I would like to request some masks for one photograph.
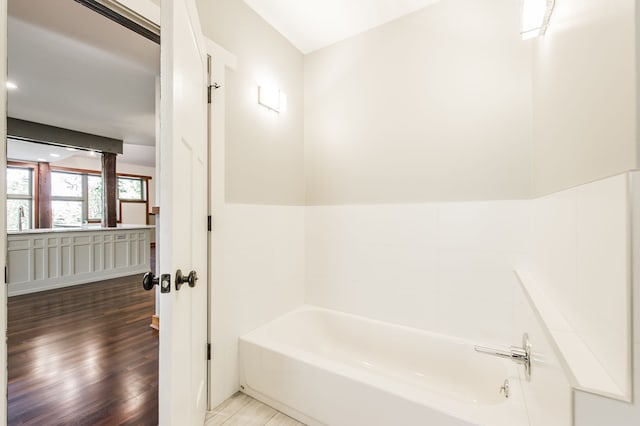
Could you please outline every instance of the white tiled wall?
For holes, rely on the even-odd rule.
[[[634,337],[633,353],[634,359],[634,380],[633,399],[632,403],[626,403],[596,396],[588,393],[580,392],[575,392],[575,411],[576,415],[575,426],[600,426],[605,424],[620,426],[636,426],[640,424],[640,172],[632,172],[631,179],[632,209],[631,207],[632,246],[633,307],[634,317],[633,321]]]
[[[304,207],[224,204],[215,217],[216,236],[213,242],[212,278],[214,293],[212,298],[213,356],[212,364],[213,406],[217,405],[239,390],[237,359],[238,337],[304,303]]]
[[[511,344],[513,312],[514,267],[524,260],[527,250],[529,214],[528,201],[493,201],[486,202],[306,207],[306,302],[382,320],[467,338],[486,343]]]
[[[622,174],[543,197],[532,202],[533,220],[533,246],[531,263],[528,268],[535,281],[563,315],[577,336],[591,351],[620,390],[621,395],[629,393],[630,383],[631,344],[630,303],[628,299],[630,290],[628,175]]]
[[[555,352],[549,337],[535,313],[521,286],[517,286],[514,291],[515,296],[514,305],[515,316],[513,340],[518,343],[521,339],[523,330],[527,332],[532,346],[533,354],[531,381],[526,381],[521,373],[521,382],[529,416],[530,426],[572,426],[572,390],[571,385],[564,371],[560,360]]]
[[[601,426],[605,425],[626,426],[636,426],[640,424],[640,403],[638,395],[635,395],[633,403],[629,403],[610,399],[584,392],[576,391],[574,396],[575,406],[575,426]],[[640,385],[640,343],[634,344],[634,381],[636,388],[636,394]]]

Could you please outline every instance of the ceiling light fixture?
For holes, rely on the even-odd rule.
[[[285,92],[273,87],[265,86],[258,86],[258,103],[268,108],[279,113],[286,111],[287,105],[287,98]]]
[[[522,5],[522,10],[521,35],[523,40],[525,40],[544,35],[547,29],[555,4],[555,0],[523,0]]]
[[[50,153],[49,155],[52,157],[56,158],[60,157],[60,154]]]
[[[38,158],[37,161],[40,162],[47,162],[47,160],[42,158]]]
[[[78,151],[78,149],[70,147],[66,147],[65,150],[74,152],[77,151]]]
[[[19,88],[18,87],[15,83],[10,81],[6,81],[6,88],[10,90],[14,90]]]

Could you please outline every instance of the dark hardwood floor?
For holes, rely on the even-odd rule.
[[[151,316],[154,312],[154,291],[143,291],[140,275],[8,298],[8,425],[158,425],[158,332],[149,327]]]

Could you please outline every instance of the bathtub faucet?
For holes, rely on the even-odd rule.
[[[499,349],[480,346],[474,346],[476,352],[508,359],[524,366],[525,370],[525,375],[528,381],[530,381],[531,375],[531,347],[527,333],[523,333],[523,342],[522,347],[511,346],[508,350]]]

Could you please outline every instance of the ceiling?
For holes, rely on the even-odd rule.
[[[46,145],[12,139],[8,139],[7,148],[7,155],[8,159],[31,162],[54,162],[63,160],[76,155],[81,152],[76,149],[50,145]],[[94,152],[94,156],[97,154]]]
[[[149,163],[149,152],[155,144],[155,82],[160,68],[160,46],[92,11],[73,0],[10,0],[8,8],[8,78],[19,87],[8,92],[8,116],[64,128],[123,140],[125,153],[119,160],[136,164],[143,160]],[[127,158],[127,152],[134,153]]]
[[[37,162],[49,162],[53,165],[71,157],[77,157],[86,158],[92,160],[100,159],[99,154],[93,151],[29,142],[21,140],[8,138],[7,143],[7,158],[14,161]],[[118,156],[118,161],[125,163],[148,167],[155,167],[155,147],[146,145],[123,144],[123,154]]]
[[[247,4],[302,52],[306,54],[327,46],[406,15],[439,1],[440,0],[244,0]]]

